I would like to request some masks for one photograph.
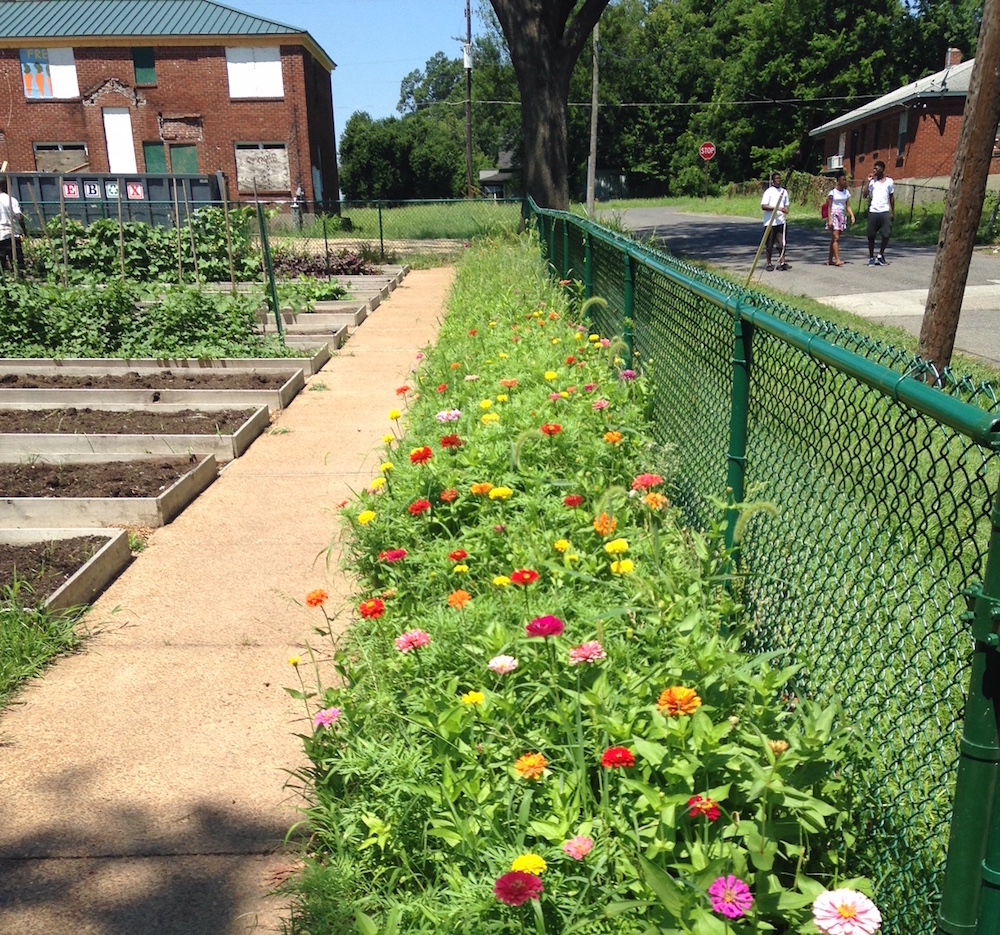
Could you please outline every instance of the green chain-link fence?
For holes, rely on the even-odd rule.
[[[773,505],[750,521],[739,545],[740,593],[753,623],[751,651],[782,651],[802,665],[796,690],[802,697],[837,697],[874,743],[875,758],[864,775],[853,867],[873,880],[888,932],[914,934],[934,931],[941,895],[974,640],[966,591],[986,574],[988,589],[1000,583],[1000,554],[985,569],[990,542],[1000,543],[991,521],[1000,475],[1000,407],[993,389],[942,375],[933,374],[903,351],[852,333],[568,215],[531,206],[545,254],[558,277],[584,281],[586,294],[606,298],[608,307],[591,310],[592,326],[606,336],[621,335],[656,381],[655,432],[677,455],[676,501],[694,525],[703,525],[728,486],[736,499]],[[957,921],[941,923],[944,932],[974,932],[996,769],[996,727],[988,682],[979,671],[972,695],[987,694],[978,727],[986,742],[965,741],[963,767],[980,785],[963,780],[971,828],[956,828],[954,846],[970,868],[949,868],[949,892]],[[987,597],[977,601],[985,639],[1000,621]],[[982,664],[996,679],[996,657]],[[991,654],[981,635],[975,649]]]

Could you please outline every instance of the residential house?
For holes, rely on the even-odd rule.
[[[153,174],[158,173],[224,173],[230,198],[293,198],[298,188],[307,202],[338,198],[338,187],[331,78],[335,64],[307,31],[236,10],[210,0],[2,0],[0,16],[0,156],[10,172]]]

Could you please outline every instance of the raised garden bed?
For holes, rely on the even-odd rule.
[[[0,490],[5,491],[0,503],[0,528],[62,528],[122,525],[156,527],[167,524],[215,479],[218,470],[214,455],[199,461],[193,458],[178,458],[53,465],[40,462],[9,464],[0,464]]]
[[[42,368],[37,372],[27,368],[21,372],[0,373],[0,389],[72,389],[95,388],[118,389],[179,389],[280,390],[295,371],[191,371],[166,369],[148,370],[134,370],[119,374],[105,373],[73,373]]]

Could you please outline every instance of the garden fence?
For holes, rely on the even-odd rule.
[[[999,754],[995,700],[1000,697],[1000,659],[995,632],[1000,621],[1000,407],[994,387],[936,373],[904,351],[853,333],[565,213],[543,210],[528,202],[545,254],[558,278],[581,280],[586,294],[608,301],[590,311],[593,330],[623,337],[632,359],[655,378],[654,431],[677,459],[675,501],[693,525],[706,526],[721,501],[768,504],[737,527],[738,509],[730,507],[727,539],[734,552],[734,584],[752,623],[749,651],[778,653],[799,666],[797,696],[839,701],[874,749],[863,775],[848,868],[872,878],[889,933],[991,933],[1000,931],[1000,825],[993,809]]]

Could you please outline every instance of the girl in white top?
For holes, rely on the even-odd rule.
[[[849,220],[852,225],[856,219],[850,206],[850,192],[847,186],[846,174],[842,172],[838,174],[835,187],[828,194],[826,202],[827,210],[827,218],[826,227],[832,232],[827,264],[839,267],[844,265],[839,256],[839,243],[840,233],[846,229]]]

